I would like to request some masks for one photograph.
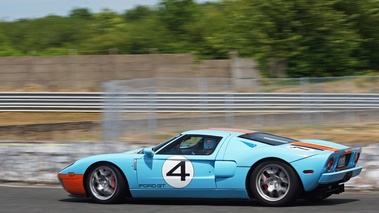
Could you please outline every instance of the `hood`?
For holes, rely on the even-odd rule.
[[[143,147],[131,150],[124,152],[122,153],[125,154],[136,154],[144,148],[141,148]]]

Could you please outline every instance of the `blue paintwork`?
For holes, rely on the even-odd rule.
[[[331,157],[337,158],[350,147],[323,140],[301,140],[304,142],[336,148],[341,150],[335,152],[296,146],[289,143],[276,146],[237,137],[244,133],[233,131],[209,130],[193,130],[182,133],[178,138],[190,135],[199,135],[216,136],[221,138],[214,152],[209,155],[182,155],[191,162],[194,170],[192,180],[184,188],[174,188],[162,177],[167,173],[162,170],[164,162],[174,154],[159,154],[159,150],[145,149],[149,154],[138,154],[139,149],[122,153],[98,155],[81,159],[61,171],[60,174],[76,173],[74,174],[85,174],[90,166],[99,162],[108,162],[114,164],[124,173],[133,197],[172,197],[195,198],[250,198],[246,186],[249,171],[260,162],[265,159],[276,159],[288,163],[297,173],[305,191],[311,191],[319,185],[341,181],[348,172],[352,172],[353,177],[358,175],[363,168],[354,164],[354,160],[357,153],[361,152],[361,148],[354,148],[347,168],[342,171],[334,171],[337,164],[337,159],[331,172],[326,170],[327,161]],[[304,170],[312,170],[313,174],[305,174]]]

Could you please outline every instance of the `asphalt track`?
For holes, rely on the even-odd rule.
[[[275,213],[280,212],[300,213],[309,212],[330,212],[337,213],[358,212],[362,213],[367,212],[378,212],[379,206],[379,192],[348,192],[338,195],[334,195],[324,201],[313,203],[302,200],[297,201],[294,206],[277,208],[264,207],[255,201],[234,200],[154,200],[126,199],[124,203],[115,205],[106,205],[96,204],[87,199],[72,198],[68,197],[66,192],[59,186],[50,187],[30,186],[14,186],[0,185],[0,213],[43,213],[48,212],[59,213],[94,212],[119,213],[131,212],[136,213],[140,212],[147,213],[167,213],[172,212],[179,213],[199,213],[204,212],[211,213],[215,212],[219,213],[226,212],[230,213],[255,212]]]

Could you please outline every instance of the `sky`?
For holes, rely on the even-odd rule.
[[[125,10],[134,8],[138,5],[143,5],[154,6],[158,4],[161,0],[0,0],[0,20],[8,21],[12,21],[23,18],[31,18],[29,19],[44,17],[48,15],[54,15],[65,16],[69,15],[70,11],[76,8],[88,8],[92,13],[96,13],[101,11],[102,9],[107,8],[111,10],[122,14]],[[204,2],[214,2],[218,0],[197,0],[195,1],[200,3]]]

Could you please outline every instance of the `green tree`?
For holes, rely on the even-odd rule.
[[[13,47],[11,44],[11,43],[7,37],[0,31],[0,56],[17,56],[22,54],[14,48]]]
[[[362,38],[360,49],[354,54],[362,61],[367,61],[367,67],[362,64],[362,68],[374,70],[378,70],[379,68],[379,6],[379,0],[364,0],[360,1],[348,0],[337,0],[334,5],[337,11],[342,12],[348,16],[351,24],[352,23],[353,27]]]
[[[335,11],[333,7],[334,1],[326,0],[313,1],[309,0],[295,0],[291,1],[281,0],[274,0],[270,1],[262,0],[237,0],[232,2],[228,12],[230,12],[228,20],[232,30],[237,32],[230,40],[235,43],[236,49],[247,55],[251,55],[259,59],[264,70],[271,66],[270,62],[288,64],[287,71],[289,75],[294,77],[307,76],[331,76],[351,74],[357,68],[359,63],[353,55],[359,49],[360,37],[353,29],[346,15]]]
[[[138,54],[155,52],[158,53],[170,53],[174,52],[171,45],[176,38],[174,37],[156,16],[154,12],[151,16],[140,19],[128,24],[128,34],[127,38],[128,48],[127,53]]]
[[[139,21],[143,19],[151,17],[151,16],[154,12],[147,6],[142,6],[140,5],[133,9],[128,10],[124,13],[124,17],[126,22],[132,22]]]
[[[108,9],[93,14],[86,8],[74,8],[67,17],[51,16],[35,19],[25,19],[12,22],[0,22],[0,55],[26,55],[34,49],[38,55],[58,55],[67,54],[69,49],[77,49],[79,54],[109,54],[110,49],[120,54],[137,54],[153,52],[164,53],[194,53],[201,59],[228,58],[230,51],[237,50],[240,56],[258,58],[261,69],[270,75],[270,69],[282,64],[290,77],[313,76],[330,76],[349,75],[369,69],[378,70],[379,64],[379,0],[365,0],[361,1],[347,0],[269,0],[224,0],[216,2],[198,4],[193,0],[161,0],[156,7],[139,6],[119,14]]]
[[[90,9],[84,8],[75,8],[77,9],[73,9],[70,13],[69,17],[72,18],[82,19],[86,20],[90,20],[92,17],[92,15],[90,11],[88,10]]]
[[[197,12],[198,17],[196,21],[187,28],[188,32],[188,38],[191,43],[193,48],[191,53],[197,54],[200,58],[209,59],[224,59],[229,57],[229,52],[235,48],[228,46],[228,38],[231,37],[230,34],[234,33],[227,28],[227,22],[224,15],[224,10],[225,8],[223,4],[213,3],[207,3],[202,5]]]
[[[187,32],[186,27],[190,24],[194,22],[196,18],[197,4],[192,0],[162,0],[159,4],[160,18],[169,30],[173,33],[179,35],[185,34]]]
[[[79,47],[82,52],[83,50],[87,54],[108,54],[110,49],[114,49],[117,54],[121,48],[122,50],[127,43],[126,39],[128,34],[128,26],[124,21],[122,16],[108,9],[104,9],[99,13],[93,15],[93,19],[91,22],[90,35],[87,39],[82,41]]]
[[[177,52],[190,52],[192,49],[191,36],[189,30],[190,26],[196,22],[198,15],[198,5],[192,0],[162,0],[158,6],[158,16],[159,20],[168,31],[170,34],[171,42],[166,45],[167,50],[174,53]]]
[[[89,22],[86,20],[74,19],[57,16],[47,16],[47,17],[31,20],[22,20],[11,23],[7,23],[4,27],[4,33],[8,37],[13,48],[26,55],[35,50],[38,55],[47,55],[63,53],[67,53],[69,49],[77,49],[78,45],[86,39],[90,35],[89,30]],[[51,50],[57,50],[61,49],[63,50],[56,53]],[[44,50],[51,49],[48,51]]]

